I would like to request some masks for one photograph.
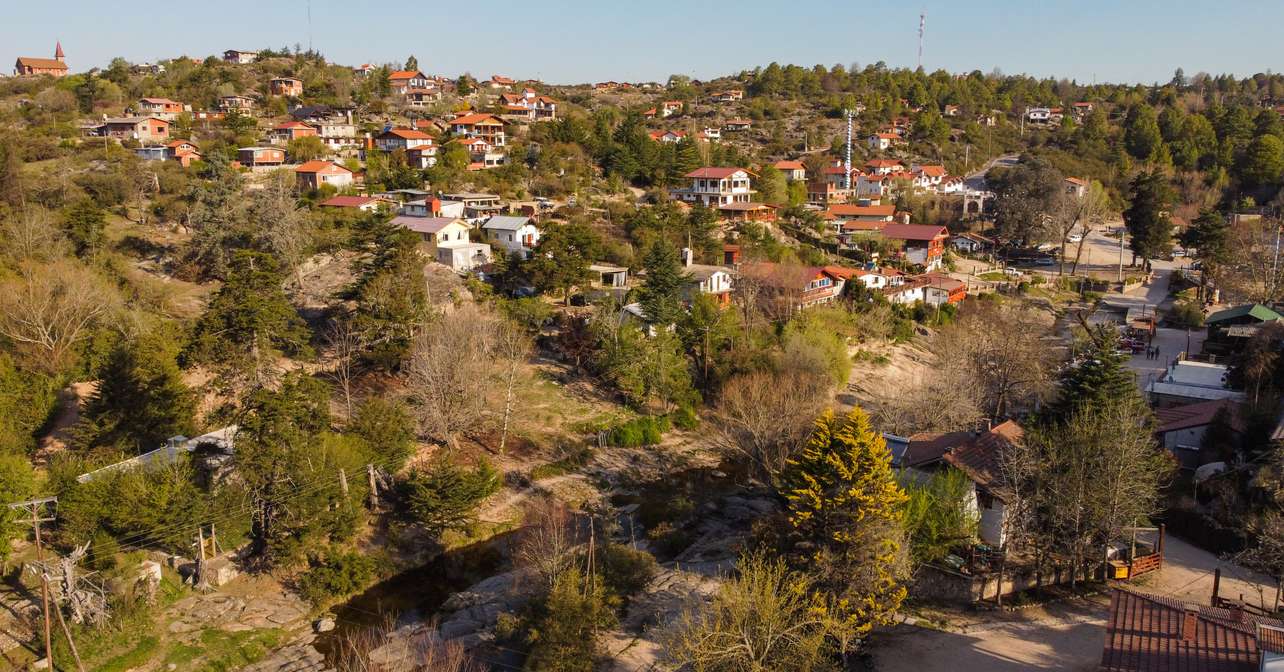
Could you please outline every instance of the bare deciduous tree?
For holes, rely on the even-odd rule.
[[[957,361],[947,360],[939,363],[926,376],[912,384],[889,391],[879,399],[874,415],[877,426],[886,431],[903,436],[910,436],[919,432],[935,432],[954,431],[976,424],[984,415],[979,390],[973,385],[970,373]]]
[[[45,260],[56,257],[64,252],[65,241],[49,212],[43,208],[36,206],[29,206],[24,211],[12,213],[7,217],[0,219],[0,241],[3,241],[3,254],[16,263],[31,260]]]
[[[713,411],[716,442],[723,451],[734,458],[748,461],[761,477],[771,478],[785,467],[786,461],[803,443],[811,429],[813,422],[824,406],[829,388],[828,381],[822,373],[803,371],[789,371],[782,374],[771,372],[756,372],[737,376],[727,381]]]
[[[360,334],[343,318],[332,321],[326,331],[325,338],[334,359],[333,366],[327,373],[338,385],[344,397],[346,414],[347,418],[352,418],[352,387],[357,361],[364,347]]]
[[[0,333],[9,339],[37,365],[49,371],[55,371],[65,364],[76,345],[87,336],[92,326],[111,309],[113,295],[99,277],[85,267],[69,262],[59,262],[46,266],[24,265],[17,278],[0,283]]]
[[[435,439],[457,448],[459,435],[480,425],[494,368],[493,355],[496,337],[496,319],[471,304],[467,304],[434,320],[417,338],[408,368],[408,378],[411,396],[418,408],[421,428]]]
[[[460,642],[441,639],[435,623],[430,623],[409,635],[399,630],[394,618],[388,617],[380,624],[356,633],[340,635],[334,647],[335,666],[342,672],[381,672],[387,670],[422,670],[434,672],[482,672],[485,668],[467,652]]]
[[[959,320],[939,332],[930,346],[942,361],[957,362],[968,375],[974,388],[985,401],[984,412],[993,417],[1006,417],[1016,408],[1026,407],[1050,393],[1055,357],[1050,345],[1043,339],[1049,328],[1034,309],[1001,304],[979,303],[963,313]]]
[[[510,429],[512,415],[516,399],[515,395],[520,367],[529,359],[533,345],[531,338],[527,331],[518,324],[510,320],[506,320],[497,325],[495,337],[495,357],[499,370],[499,375],[504,391],[501,436],[498,451],[502,454],[505,450]]]
[[[583,529],[577,525],[572,512],[564,503],[554,498],[544,498],[533,502],[525,512],[524,523],[515,554],[516,564],[530,568],[538,575],[545,590],[550,590],[564,571],[571,567],[576,561],[576,550],[584,541]]]

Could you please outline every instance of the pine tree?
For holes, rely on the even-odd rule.
[[[196,324],[191,341],[184,353],[184,359],[227,365],[250,370],[257,376],[270,366],[270,360],[278,353],[294,356],[310,355],[310,331],[287,298],[283,289],[283,274],[275,258],[267,254],[242,250],[235,254],[227,280],[213,297],[206,311]]]
[[[1172,199],[1171,191],[1163,174],[1157,171],[1139,173],[1131,182],[1128,207],[1122,214],[1130,236],[1130,248],[1135,256],[1142,258],[1148,271],[1150,260],[1164,256],[1171,250],[1172,236],[1172,223],[1168,215],[1169,205]]]
[[[473,513],[481,501],[498,491],[501,486],[500,475],[484,458],[472,469],[467,469],[442,456],[425,469],[416,470],[407,478],[404,486],[410,512],[430,533],[439,534],[448,530],[465,528],[473,519]]]
[[[645,284],[639,289],[639,300],[648,319],[654,324],[666,326],[677,323],[683,315],[682,298],[690,276],[683,271],[682,261],[676,248],[666,240],[655,240],[649,249],[644,259],[644,267],[646,271]]]
[[[1059,397],[1048,409],[1046,421],[1065,421],[1076,411],[1086,407],[1105,407],[1129,404],[1145,404],[1136,384],[1134,374],[1125,366],[1129,356],[1120,351],[1119,337],[1115,330],[1097,327],[1093,332],[1086,350],[1083,354],[1081,363],[1068,369],[1062,378]]]
[[[845,601],[853,622],[862,632],[888,621],[907,594],[901,582],[905,564],[903,520],[907,497],[896,482],[891,466],[891,455],[882,437],[872,429],[867,413],[856,407],[845,417],[837,420],[830,411],[818,418],[811,437],[797,458],[790,460],[781,489],[788,502],[789,520],[806,543],[804,564],[818,577],[820,585],[837,598]]]
[[[599,649],[595,635],[597,631],[613,627],[616,621],[605,594],[601,579],[595,576],[585,578],[578,567],[572,567],[558,576],[550,592],[536,607],[535,623],[530,636],[532,646],[524,667],[530,672],[592,672]]]
[[[370,256],[358,265],[358,279],[347,293],[356,301],[357,308],[352,317],[352,325],[365,345],[363,359],[371,365],[390,371],[398,369],[407,359],[416,334],[423,328],[430,315],[430,304],[423,272],[425,260],[419,249],[418,235],[408,230],[394,226],[381,218],[367,222],[368,230],[363,234],[369,242]]]
[[[76,430],[77,443],[86,448],[114,448],[130,454],[142,453],[160,447],[167,438],[176,435],[192,435],[194,427],[195,397],[183,382],[173,347],[158,336],[150,335],[135,341],[122,342],[115,347],[97,372],[99,384],[86,406],[81,423]]]

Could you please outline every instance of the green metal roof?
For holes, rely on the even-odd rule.
[[[1270,308],[1260,304],[1246,304],[1217,312],[1209,316],[1206,320],[1207,325],[1223,321],[1240,318],[1246,316],[1250,316],[1262,322],[1266,322],[1284,319],[1281,315]]]

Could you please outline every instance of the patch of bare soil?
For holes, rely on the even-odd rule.
[[[848,348],[854,361],[846,388],[838,393],[837,400],[842,407],[860,406],[871,413],[891,394],[900,389],[910,389],[931,375],[938,358],[917,341],[898,344],[887,341],[881,342],[869,342]]]
[[[58,411],[46,434],[39,439],[37,450],[33,460],[37,466],[46,466],[54,455],[65,450],[71,438],[70,431],[79,421],[85,404],[97,389],[98,381],[86,381],[71,384],[58,393]]]

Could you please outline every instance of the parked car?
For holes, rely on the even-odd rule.
[[[1024,275],[1023,271],[1012,267],[1008,267],[1003,269],[1003,273],[1011,277],[1020,277]]]
[[[1083,240],[1083,234],[1072,234],[1066,239],[1070,243],[1078,243]]]

